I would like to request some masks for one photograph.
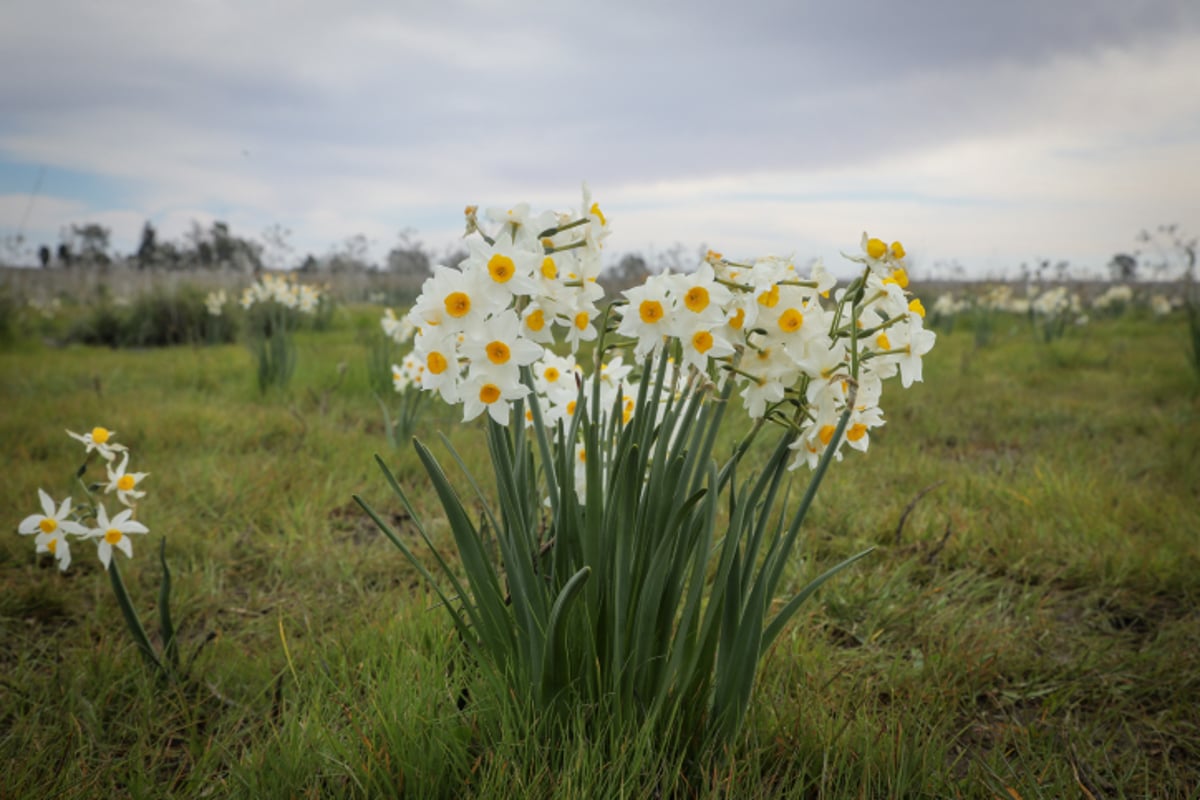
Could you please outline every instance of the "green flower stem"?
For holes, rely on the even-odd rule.
[[[545,248],[545,253],[550,254],[587,247],[587,244],[586,240],[581,240],[564,245]]]
[[[590,222],[590,217],[583,217],[562,225],[546,229],[537,235],[539,240],[546,238],[552,237],[562,232]]]

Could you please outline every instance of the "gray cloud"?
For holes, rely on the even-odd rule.
[[[320,204],[336,203],[345,215],[377,216],[494,192],[554,193],[586,176],[614,187],[861,168],[981,139],[1042,136],[1060,143],[1093,135],[1095,148],[1139,145],[1200,126],[1197,79],[1175,74],[1168,85],[1098,87],[1086,79],[1090,69],[1114,75],[1122,57],[1142,65],[1200,40],[1200,3],[1138,0],[1059,3],[868,2],[851,4],[796,2],[652,4],[428,3],[297,3],[255,3],[21,2],[0,36],[0,155],[103,173],[143,186],[147,203],[206,204],[327,217]]]

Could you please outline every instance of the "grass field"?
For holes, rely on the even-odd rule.
[[[887,426],[876,432],[869,454],[852,453],[830,472],[809,519],[792,586],[869,545],[877,550],[823,589],[766,657],[746,730],[735,748],[695,763],[643,735],[539,735],[523,728],[459,657],[453,632],[413,569],[350,499],[357,492],[405,525],[371,456],[381,452],[432,521],[440,508],[411,449],[388,450],[357,332],[377,324],[379,308],[342,308],[332,330],[299,337],[299,367],[289,391],[259,396],[249,352],[240,346],[119,351],[19,341],[0,352],[0,438],[11,469],[0,490],[11,533],[0,538],[0,797],[572,797],[1200,797],[1200,385],[1187,363],[1184,321],[1125,318],[1090,324],[1049,345],[1038,344],[1021,320],[1003,324],[981,350],[968,330],[943,335],[925,363],[925,383],[886,395]],[[63,432],[112,427],[149,476],[138,517],[151,528],[122,570],[143,618],[153,620],[160,572],[154,552],[166,535],[184,658],[197,654],[187,683],[162,685],[138,657],[95,553],[81,545],[66,575],[14,529],[37,509],[37,488],[64,497],[82,450]],[[442,429],[470,463],[487,464],[481,426],[459,424],[450,409],[431,406],[419,432],[429,442]]]

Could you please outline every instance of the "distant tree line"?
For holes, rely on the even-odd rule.
[[[169,271],[227,271],[256,275],[265,269],[294,270],[307,274],[369,272],[386,271],[418,282],[429,276],[435,263],[456,264],[466,256],[465,250],[453,251],[440,256],[428,251],[407,228],[399,233],[397,243],[388,252],[383,264],[373,263],[369,253],[370,241],[362,234],[349,237],[321,257],[310,253],[298,258],[290,243],[291,231],[279,225],[270,226],[257,239],[235,234],[226,222],[216,220],[206,227],[195,222],[181,241],[164,241],[151,221],[144,223],[137,249],[124,257],[112,251],[110,229],[97,223],[73,225],[63,229],[56,248],[43,243],[36,251],[38,262],[43,269],[102,269],[119,264],[142,270]]]
[[[412,229],[402,229],[381,264],[371,261],[369,239],[361,233],[347,238],[321,256],[310,253],[298,257],[290,243],[291,231],[279,225],[271,225],[257,239],[235,234],[226,222],[216,220],[206,227],[196,222],[180,241],[163,241],[152,221],[144,223],[137,249],[124,257],[112,251],[110,229],[94,222],[63,228],[56,248],[43,244],[36,251],[41,267],[47,269],[104,269],[117,264],[148,271],[226,271],[256,275],[265,269],[294,270],[302,274],[389,273],[417,285],[432,274],[435,265],[455,266],[468,255],[464,247],[457,247],[439,255],[420,243]],[[678,272],[691,271],[704,258],[705,245],[693,250],[678,243],[668,249],[647,254],[625,253],[608,265],[600,279],[610,293],[641,283],[647,276],[667,270]]]

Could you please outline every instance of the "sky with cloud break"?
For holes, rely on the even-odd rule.
[[[961,263],[975,277],[1015,273],[1020,263],[1048,257],[1101,273],[1113,253],[1134,248],[1137,231],[1171,221],[1200,234],[1200,2],[1193,0],[1080,0],[793,2],[410,2],[9,0],[0,27],[0,236],[55,245],[64,226],[93,221],[112,228],[115,249],[132,251],[146,219],[167,239],[219,219],[250,239],[276,223],[290,229],[296,252],[322,255],[352,234],[366,234],[379,258],[406,228],[437,253],[452,246],[461,232],[464,205],[577,208],[584,179],[612,223],[611,254],[706,245],[729,255],[793,254],[839,262],[838,250],[856,250],[862,232],[905,242],[918,277]]]

